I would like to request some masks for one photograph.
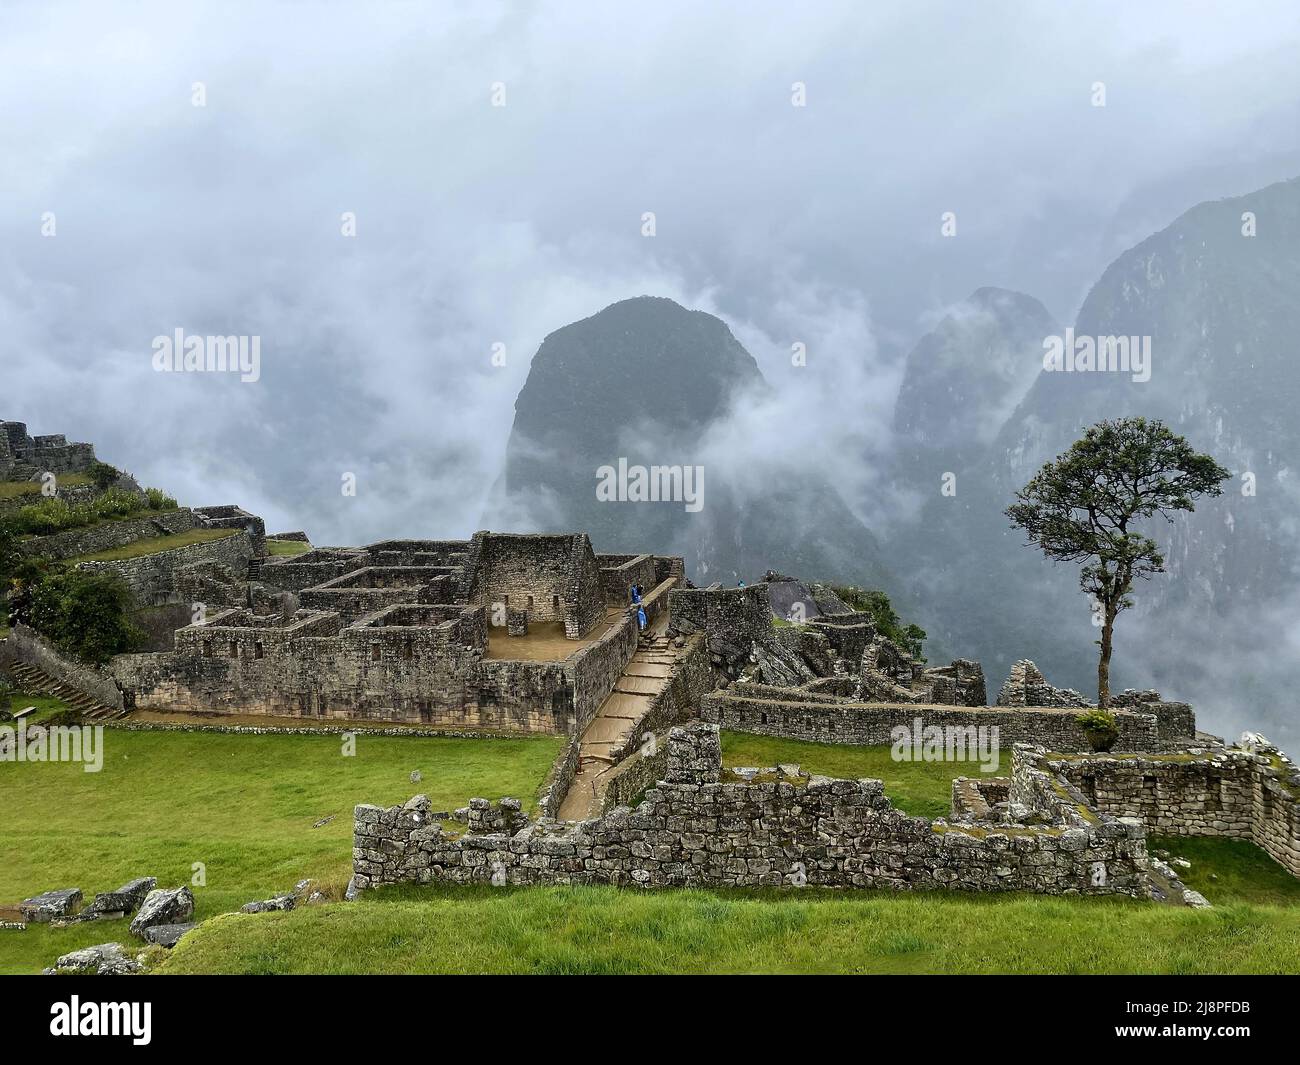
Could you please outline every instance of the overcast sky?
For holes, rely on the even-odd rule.
[[[194,505],[237,502],[322,543],[357,543],[388,535],[464,536],[474,529],[502,461],[515,398],[543,336],[618,299],[649,292],[720,314],[772,376],[786,363],[792,338],[824,354],[825,373],[802,398],[826,402],[818,433],[850,428],[862,446],[881,446],[902,355],[950,304],[984,284],[1026,290],[1066,322],[1108,260],[1201,199],[1234,195],[1298,172],[1300,6],[1295,3],[702,3],[398,4],[62,3],[0,4],[0,416],[96,443],[101,456]],[[152,339],[175,331],[261,336],[260,381],[153,371]],[[341,496],[343,473],[358,475],[357,498]],[[957,215],[957,236],[939,235],[945,211]],[[640,235],[645,211],[656,213],[657,235]],[[806,107],[792,106],[793,83],[806,85]],[[355,213],[356,236],[341,234],[343,212]],[[1106,107],[1092,106],[1094,82],[1105,83]],[[506,366],[492,365],[495,343],[505,344]],[[493,83],[504,85],[505,107],[493,107]]]

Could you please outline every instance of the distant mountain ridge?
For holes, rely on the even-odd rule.
[[[642,297],[621,301],[548,335],[538,350],[516,404],[502,489],[506,509],[534,515],[549,527],[587,530],[599,551],[653,550],[684,555],[689,573],[697,582],[752,580],[771,567],[860,583],[878,582],[884,574],[873,534],[853,515],[835,488],[816,475],[771,484],[757,499],[742,491],[705,460],[707,435],[730,415],[735,404],[750,401],[769,388],[755,361],[720,319],[664,298]],[[696,514],[679,504],[600,501],[596,492],[598,470],[622,459],[638,465],[703,465],[707,504]]]
[[[1300,420],[1295,416],[1300,390],[1300,178],[1242,196],[1198,205],[1115,260],[1091,289],[1076,318],[1076,336],[1151,338],[1151,380],[1141,384],[1127,374],[1042,372],[988,447],[972,446],[972,466],[953,499],[930,499],[919,522],[898,540],[927,575],[921,584],[922,617],[956,647],[982,658],[994,674],[1023,653],[1045,668],[1054,681],[1088,690],[1094,663],[1087,649],[1096,636],[1072,567],[1051,567],[1010,528],[1001,510],[1040,465],[1066,449],[1085,426],[1107,418],[1137,415],[1160,418],[1234,472],[1222,498],[1202,501],[1195,513],[1154,529],[1167,554],[1169,572],[1136,589],[1136,606],[1118,626],[1117,673],[1125,683],[1156,685],[1188,698],[1211,697],[1233,705],[1249,690],[1276,700],[1300,677],[1285,641],[1288,624],[1300,624]],[[1276,710],[1276,727],[1300,732],[1292,715]],[[1216,654],[1205,654],[1204,642],[1212,631]],[[1244,235],[1251,215],[1256,235]]]

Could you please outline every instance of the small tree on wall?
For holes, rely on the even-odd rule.
[[[1159,420],[1138,417],[1102,422],[1092,427],[1063,454],[1041,468],[1005,512],[1051,560],[1083,562],[1079,585],[1097,603],[1102,628],[1098,674],[1098,701],[1101,708],[1110,706],[1109,677],[1114,623],[1118,613],[1132,605],[1130,595],[1135,581],[1164,571],[1164,558],[1155,540],[1133,527],[1158,514],[1172,522],[1174,511],[1193,511],[1196,497],[1221,495],[1221,483],[1231,475],[1208,455],[1199,453]]]

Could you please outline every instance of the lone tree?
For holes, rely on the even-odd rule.
[[[1137,417],[1102,422],[1092,427],[1062,455],[1042,467],[1004,513],[1053,561],[1083,561],[1079,584],[1097,603],[1102,625],[1098,671],[1098,703],[1103,708],[1110,706],[1109,676],[1114,624],[1117,614],[1133,604],[1129,596],[1135,580],[1164,572],[1164,557],[1155,541],[1133,527],[1158,514],[1173,522],[1173,511],[1193,511],[1195,497],[1221,495],[1221,483],[1231,475],[1210,456],[1198,452],[1160,421]]]

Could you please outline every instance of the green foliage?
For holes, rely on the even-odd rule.
[[[146,488],[145,493],[150,510],[174,510],[178,508],[178,504],[176,500],[158,488]]]
[[[1099,751],[1109,751],[1119,737],[1118,725],[1114,713],[1104,709],[1095,709],[1076,715],[1075,721],[1085,733],[1093,749]]]
[[[835,586],[831,589],[847,605],[856,610],[870,613],[878,631],[890,639],[913,658],[923,661],[922,646],[928,634],[916,624],[905,624],[894,609],[887,593],[877,589],[864,589],[853,586]]]
[[[23,610],[29,623],[62,650],[86,662],[103,664],[116,654],[128,652],[140,644],[142,635],[128,618],[135,605],[129,589],[118,574],[71,570],[49,573],[31,585],[30,596]]]
[[[19,546],[20,531],[16,522],[10,517],[0,517],[0,597],[2,597],[24,557]]]
[[[1091,427],[1066,452],[1044,466],[1017,495],[1017,502],[1006,509],[1007,516],[1052,560],[1081,562],[1080,586],[1101,608],[1103,626],[1099,672],[1099,701],[1104,707],[1109,701],[1108,676],[1113,622],[1119,612],[1133,605],[1129,595],[1135,581],[1164,571],[1164,558],[1155,540],[1142,529],[1145,523],[1159,515],[1172,523],[1174,512],[1193,512],[1196,497],[1221,495],[1221,483],[1231,475],[1208,455],[1199,453],[1159,420],[1136,417],[1102,422]]]
[[[1093,709],[1076,716],[1075,721],[1084,731],[1104,733],[1111,732],[1117,732],[1117,727],[1115,715],[1109,711],[1101,709]]]
[[[103,462],[96,462],[87,473],[95,486],[102,490],[107,489],[115,483],[121,476],[120,471],[111,465]]]
[[[20,509],[14,519],[19,533],[41,536],[92,525],[100,521],[127,518],[149,509],[151,504],[134,493],[111,487],[92,500],[74,505],[56,497],[48,497]],[[159,493],[162,499],[168,498]]]

